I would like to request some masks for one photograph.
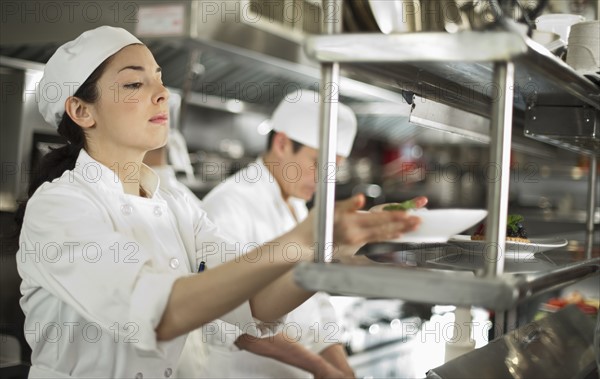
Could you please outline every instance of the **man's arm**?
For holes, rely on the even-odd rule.
[[[355,376],[353,369],[350,366],[347,359],[347,355],[343,345],[339,344],[333,344],[320,352],[320,356],[343,373],[345,378],[346,377],[354,378]]]
[[[274,336],[267,338],[256,338],[245,334],[239,337],[235,343],[239,348],[262,356],[274,359],[309,372],[316,378],[341,378],[348,377],[346,372],[338,369],[326,360],[323,356],[313,353],[300,344],[285,337],[281,332]]]

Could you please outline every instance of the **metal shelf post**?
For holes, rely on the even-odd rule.
[[[337,132],[337,122],[339,93],[340,71],[339,62],[323,63],[321,67],[322,77],[320,89],[320,139],[321,143],[319,151],[317,174],[317,188],[315,202],[317,213],[317,219],[314,232],[316,241],[317,261],[322,263],[331,262],[333,250],[333,226],[335,199],[335,183]],[[341,8],[342,0],[327,0],[323,2],[325,31],[328,34],[336,34],[342,32]]]
[[[492,252],[486,261],[483,277],[492,277],[502,275],[504,267],[504,256],[506,236],[506,227],[507,217],[510,170],[510,155],[512,127],[514,85],[514,63],[510,62],[495,62],[494,67],[494,82],[498,87],[498,98],[492,100],[492,104],[490,156],[490,164],[496,173],[490,180],[488,184],[488,195],[487,206],[489,213],[487,220],[486,237]]]

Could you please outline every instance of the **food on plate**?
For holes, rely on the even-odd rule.
[[[575,291],[563,297],[555,297],[550,299],[545,303],[540,306],[540,310],[544,312],[555,312],[569,305],[575,305],[584,313],[595,317],[600,306],[600,301],[597,299],[586,299],[579,291]],[[543,315],[536,316],[536,319],[540,319]]]
[[[391,203],[383,208],[383,210],[390,211],[400,210],[404,210],[404,211],[417,208],[417,205],[413,198],[412,200],[408,200],[400,203]]]
[[[530,243],[531,242],[528,238],[526,230],[523,225],[524,218],[520,215],[512,214],[514,215],[508,215],[506,230],[506,240],[516,242]],[[471,236],[471,240],[485,240],[485,223],[481,223],[475,232]]]

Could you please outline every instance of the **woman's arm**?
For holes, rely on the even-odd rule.
[[[197,328],[227,313],[249,299],[254,317],[264,321],[272,321],[278,319],[302,303],[312,294],[298,287],[293,281],[291,275],[282,276],[292,268],[295,263],[314,259],[313,243],[314,244],[313,232],[314,212],[308,218],[291,231],[276,239],[266,247],[255,249],[246,254],[246,259],[225,263],[201,274],[178,279],[174,284],[162,318],[156,330],[159,341],[171,339]],[[404,232],[412,230],[418,225],[419,219],[400,211],[380,212],[355,212],[364,206],[364,197],[360,195],[336,204],[334,223],[334,241],[341,245],[359,246],[365,243],[396,238]],[[292,246],[300,253],[297,260],[290,259],[287,249]]]
[[[249,299],[278,278],[292,268],[295,263],[285,258],[282,246],[289,243],[293,243],[300,246],[305,260],[312,258],[312,252],[307,241],[302,241],[296,232],[292,231],[277,239],[278,244],[270,245],[269,249],[255,249],[246,254],[246,259],[230,261],[205,271],[201,274],[184,277],[175,281],[162,318],[156,330],[159,341],[171,339],[195,329],[222,316]],[[310,294],[291,303],[296,305],[270,318],[262,318],[255,316],[263,321],[275,320],[304,301]]]
[[[335,245],[333,259],[352,256],[363,245],[368,242],[381,241],[397,238],[400,234],[414,229],[419,224],[419,219],[415,217],[410,217],[404,212],[355,212],[364,206],[364,197],[360,195],[336,204],[334,224],[334,241]],[[313,294],[296,285],[291,272],[278,278],[250,299],[250,303],[254,317],[264,321],[275,320],[295,308]],[[312,237],[312,229],[314,213],[312,211],[308,218],[297,227],[310,227],[308,232]],[[427,202],[426,198],[419,198],[419,206],[423,206]],[[309,259],[315,259],[312,254]]]

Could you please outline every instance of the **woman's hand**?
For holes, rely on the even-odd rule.
[[[403,211],[370,212],[360,211],[365,203],[365,198],[363,194],[354,196],[347,200],[336,202],[334,225],[334,242],[341,245],[359,246],[371,242],[379,242],[387,240],[399,238],[402,234],[416,229],[420,223],[420,219]],[[418,201],[419,206],[426,204],[427,199],[419,196]]]
[[[360,246],[372,242],[379,242],[399,238],[402,234],[417,229],[421,219],[404,211],[370,212],[359,210],[364,207],[365,201],[364,195],[358,194],[349,199],[336,202],[334,216],[334,230],[333,241],[336,246],[337,256],[352,256]],[[313,208],[307,218],[295,228],[294,233],[297,242],[301,242],[306,246],[314,246],[316,241],[314,239],[314,224],[316,220],[316,213]],[[416,197],[415,201],[420,208],[427,203],[427,197]],[[311,257],[304,257],[311,259],[314,251],[310,253]]]

